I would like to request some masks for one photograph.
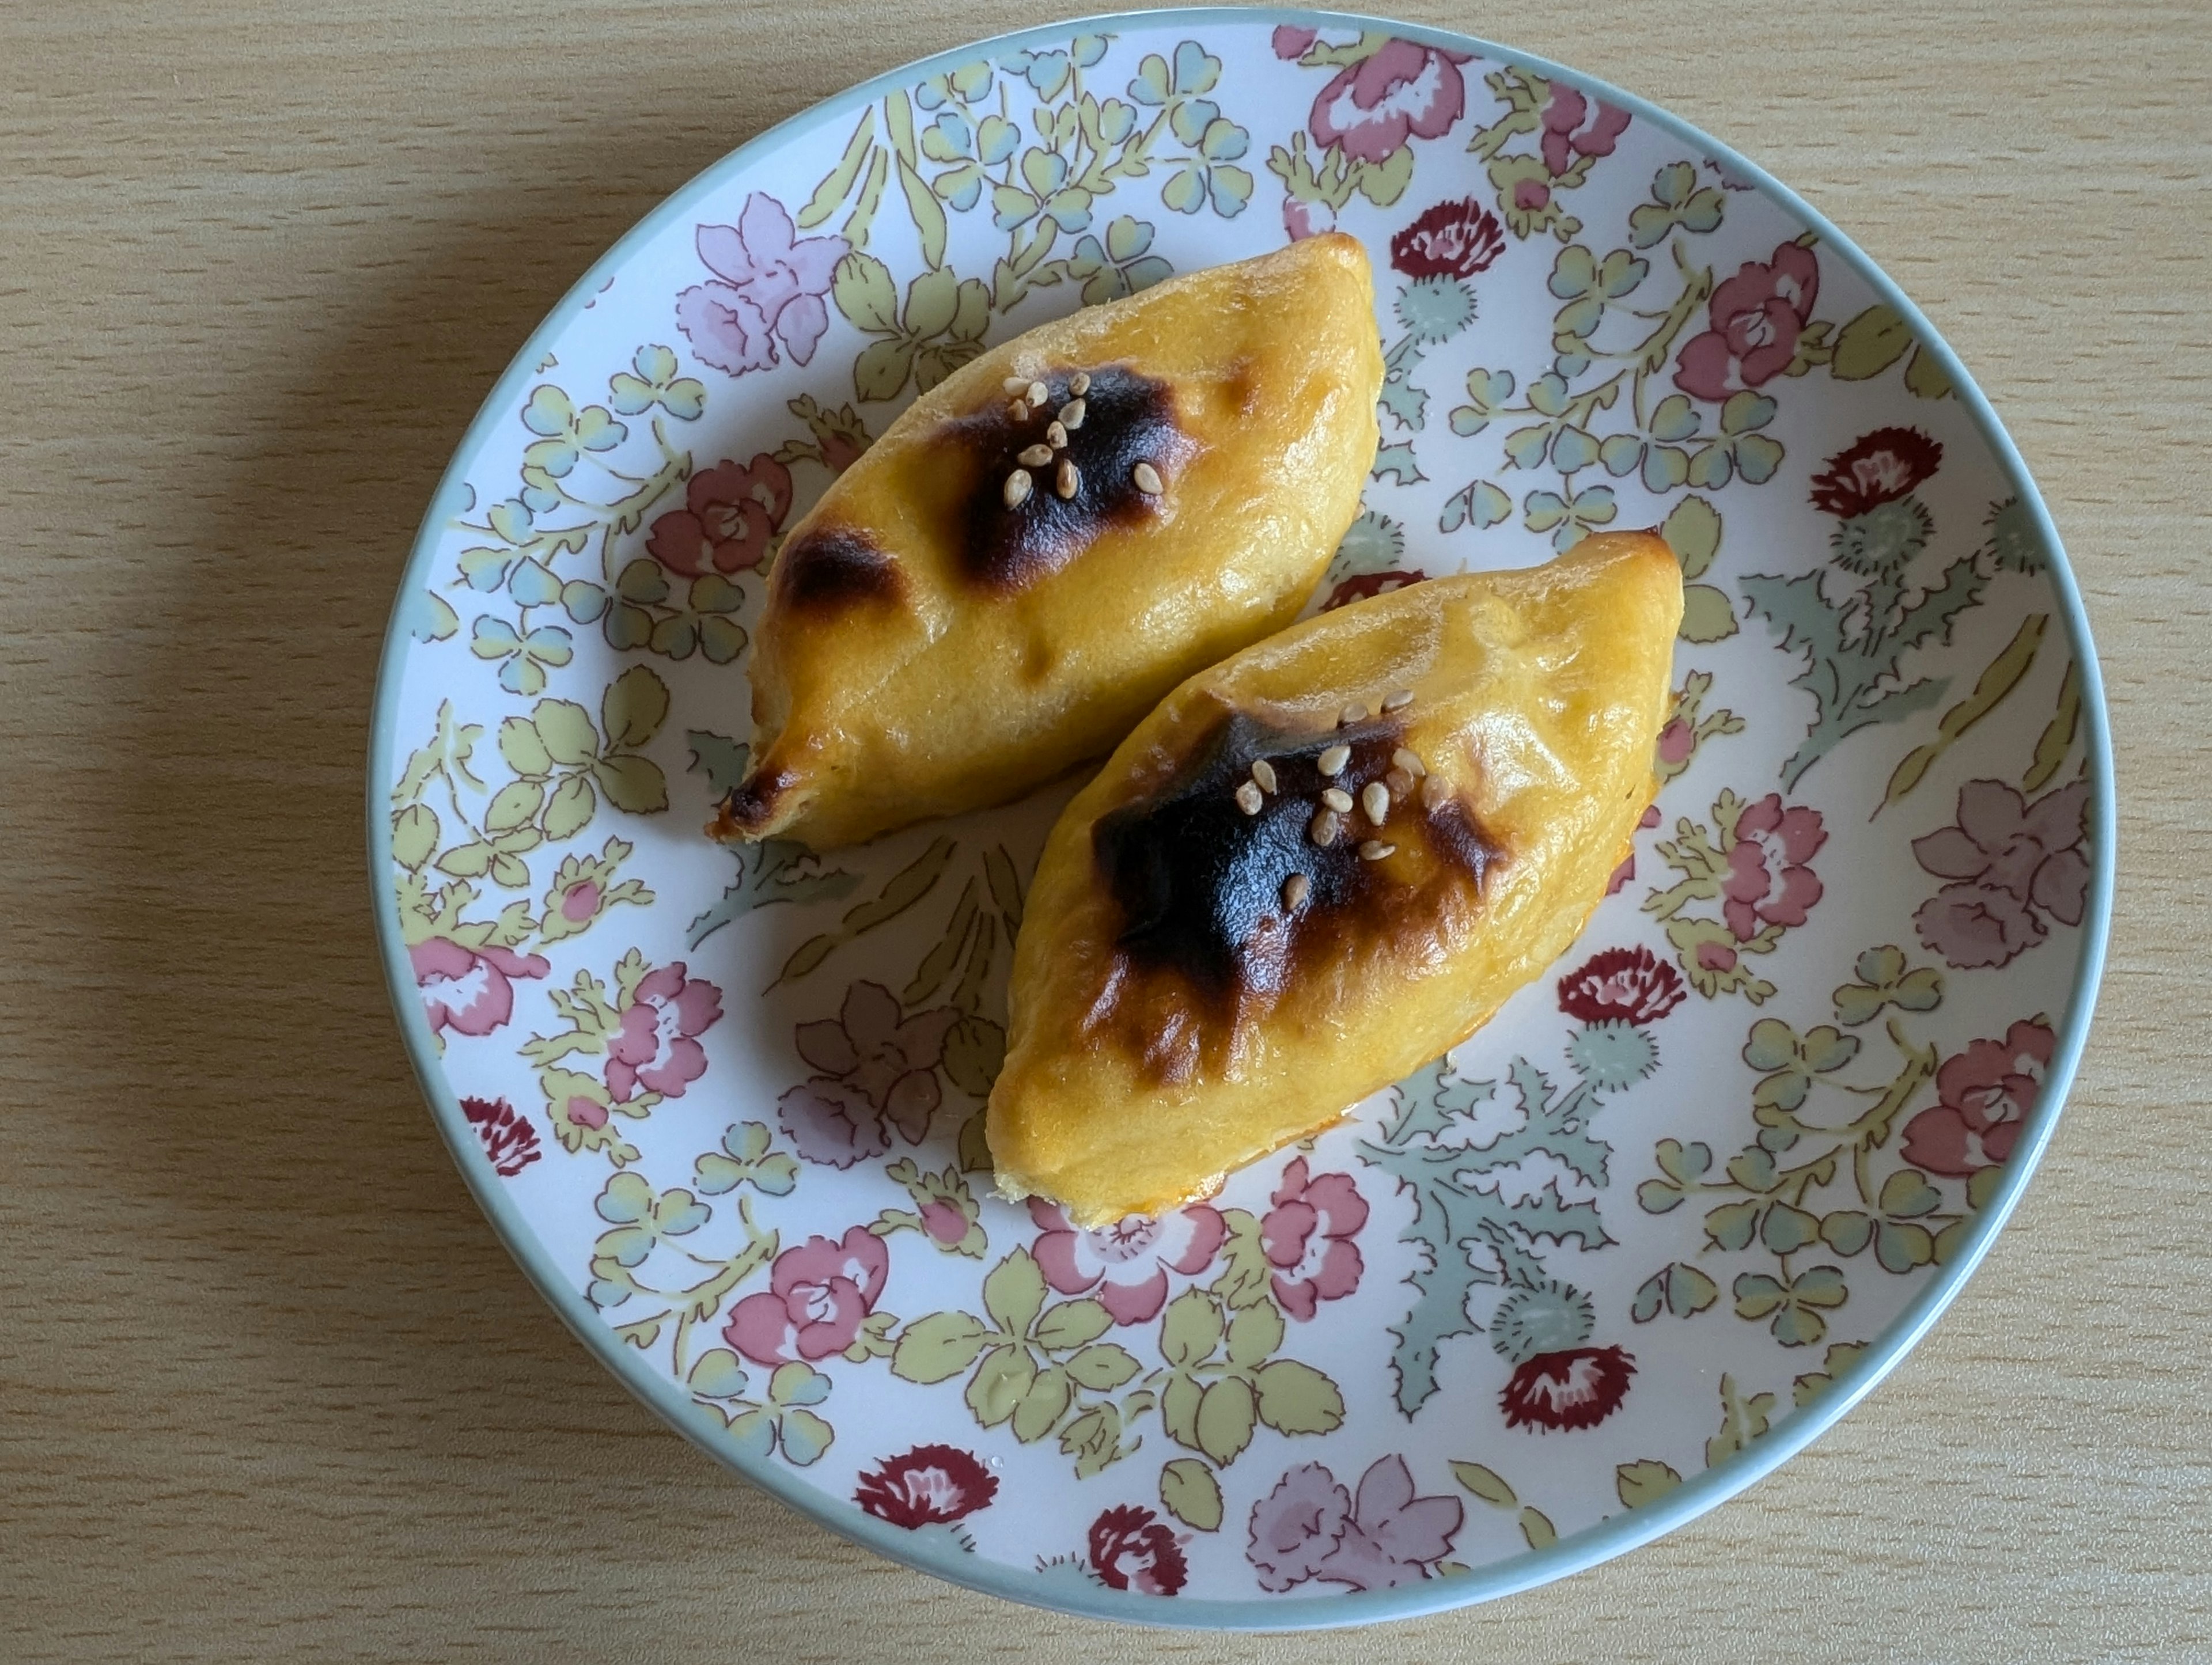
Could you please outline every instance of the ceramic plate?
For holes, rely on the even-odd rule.
[[[2087,1024],[2112,884],[2112,779],[2100,684],[2081,603],[2036,488],[1966,371],[1893,284],[1804,202],[1720,144],[1632,96],[1500,46],[1420,27],[1313,12],[1191,9],[1056,26],[975,46],[875,79],[758,137],[675,194],[589,272],[516,357],[471,428],[420,531],[378,690],[369,815],[378,915],[404,1032],[440,1124],[495,1225],[551,1303],[633,1391],[710,1453],[836,1532],[923,1570],[1007,1597],[1117,1619],[1250,1627],[1346,1624],[1452,1607],[1553,1578],[1647,1540],[1751,1483],[1844,1413],[1929,1325],[1985,1250],[2047,1139]],[[1657,801],[1583,939],[1466,1045],[1192,1208],[1094,1233],[992,1196],[980,1112],[1001,1052],[1006,970],[1033,859],[1071,787],[819,859],[780,842],[733,853],[699,832],[747,754],[746,649],[779,536],[921,388],[1035,323],[1334,226],[1370,246],[1388,369],[1370,489],[1312,605],[1324,608],[1449,570],[1536,563],[1599,527],[1662,527],[1689,581]]]

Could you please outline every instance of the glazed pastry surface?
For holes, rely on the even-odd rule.
[[[1367,256],[1355,239],[1330,234],[1247,261],[1181,277],[1029,331],[965,366],[904,411],[790,534],[775,562],[750,665],[756,744],[750,773],[722,804],[709,832],[721,838],[792,837],[820,849],[855,842],[915,821],[1010,799],[1114,745],[1178,681],[1290,623],[1321,576],[1352,520],[1376,451],[1382,366]]]
[[[1570,946],[1597,903],[1656,788],[1653,751],[1669,704],[1673,643],[1683,606],[1678,562],[1655,534],[1597,535],[1540,568],[1434,579],[1306,621],[1185,681],[1128,737],[1052,829],[1026,902],[1012,979],[1008,1057],[988,1101],[988,1133],[1001,1192],[1050,1197],[1085,1225],[1165,1209],[1212,1191],[1226,1172],[1318,1128],[1465,1038]]]

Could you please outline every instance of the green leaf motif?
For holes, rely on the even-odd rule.
[[[1009,1422],[1037,1380],[1035,1360],[1025,1347],[1012,1344],[995,1346],[985,1354],[965,1392],[964,1399],[980,1425],[987,1429]]]
[[[1028,1248],[1016,1249],[985,1277],[982,1291],[986,1310],[1005,1334],[1026,1338],[1038,1318],[1046,1294],[1046,1283],[1040,1267]]]
[[[1190,1369],[1211,1358],[1224,1337],[1224,1324],[1220,1310],[1207,1292],[1188,1289],[1169,1303],[1163,1317],[1160,1340],[1161,1356],[1172,1368]]]
[[[1333,1432],[1345,1419],[1345,1403],[1334,1382],[1316,1368],[1293,1359],[1279,1359],[1261,1368],[1252,1378],[1257,1389],[1256,1414],[1268,1426],[1285,1435]]]
[[[1178,1458],[1163,1466],[1158,1493],[1164,1508],[1173,1516],[1197,1530],[1209,1532],[1218,1530],[1224,1517],[1224,1502],[1219,1485],[1206,1464],[1193,1458]]]
[[[1492,1470],[1479,1463],[1455,1461],[1449,1465],[1459,1484],[1485,1502],[1499,1508],[1517,1507],[1517,1498],[1511,1486]]]
[[[1226,1376],[1207,1385],[1201,1394],[1195,1421],[1196,1447],[1219,1466],[1230,1466],[1250,1442],[1258,1415],[1257,1401],[1251,1383],[1238,1376]]]
[[[890,1367],[894,1374],[907,1381],[927,1386],[943,1382],[969,1369],[992,1333],[984,1323],[963,1312],[951,1311],[933,1314],[908,1324],[896,1342]]]
[[[1631,1510],[1646,1506],[1662,1498],[1681,1484],[1681,1475],[1669,1465],[1656,1460],[1647,1459],[1616,1467],[1616,1491],[1623,1504]]]

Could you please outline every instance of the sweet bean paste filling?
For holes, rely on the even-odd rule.
[[[1420,930],[1438,881],[1479,895],[1484,873],[1501,854],[1455,798],[1425,808],[1417,790],[1391,806],[1380,829],[1355,806],[1330,844],[1316,843],[1311,828],[1326,788],[1342,789],[1358,804],[1368,786],[1389,775],[1405,731],[1401,720],[1384,717],[1316,733],[1279,731],[1241,713],[1229,713],[1200,741],[1179,771],[1155,793],[1109,811],[1094,827],[1094,854],[1123,921],[1115,946],[1138,970],[1172,972],[1207,999],[1243,1008],[1246,997],[1280,994],[1308,953],[1339,952],[1354,939]],[[1261,793],[1257,813],[1248,813],[1237,797],[1259,758],[1271,765],[1278,789]],[[1338,744],[1350,755],[1335,775],[1323,776],[1319,760]],[[1406,853],[1370,860],[1360,848],[1371,841]],[[1304,893],[1286,906],[1286,888]]]
[[[1139,525],[1159,511],[1163,496],[1146,493],[1135,482],[1139,464],[1150,465],[1169,492],[1182,465],[1198,448],[1177,422],[1170,385],[1121,365],[1090,370],[1079,425],[1066,429],[1065,446],[1052,447],[1048,428],[1076,395],[1069,386],[1077,370],[1060,368],[1042,377],[1048,394],[1042,405],[1030,408],[1025,397],[1003,392],[981,410],[947,420],[940,431],[948,451],[966,455],[973,471],[959,559],[968,577],[988,588],[1018,589],[1070,563],[1111,526]],[[1011,503],[1006,482],[1018,470],[1030,476],[1026,495]],[[1063,460],[1075,470],[1073,495],[1060,495],[1060,476]],[[1051,453],[1049,459],[1024,465],[1022,453],[1041,445]],[[1019,397],[1026,415],[1017,422],[1012,407]]]

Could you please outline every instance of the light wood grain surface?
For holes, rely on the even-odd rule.
[[[2210,747],[2206,435],[2212,400],[2212,9],[2203,5],[1602,0],[1475,12],[1407,1],[1403,11],[1564,58],[1671,106],[1794,181],[1905,283],[1979,377],[2045,487],[2087,592],[2112,701],[2120,766],[2122,886],[2110,969],[2086,1063],[2048,1163],[1986,1267],[1930,1340],[1845,1422],[1770,1480],[1664,1541],[1581,1577],[1451,1617],[1333,1638],[1162,1637],[1038,1614],[947,1588],[857,1552],[738,1482],[661,1427],[592,1362],[531,1291],[462,1189],[420,1103],[379,986],[360,843],[362,769],[375,650],[412,529],[439,471],[506,357],[586,263],[664,194],[734,144],[865,74],[1047,15],[999,2],[505,4],[501,0],[156,0],[0,8],[0,875],[6,1062],[0,1069],[0,1656],[53,1658],[1423,1661],[2212,1659],[2212,1391],[2206,1385]]]

